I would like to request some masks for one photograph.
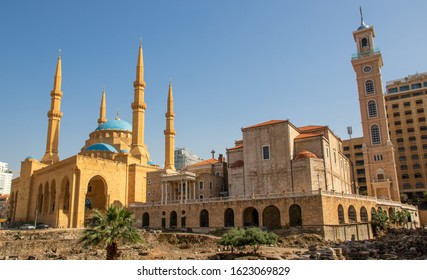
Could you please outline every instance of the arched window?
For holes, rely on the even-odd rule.
[[[145,212],[144,214],[143,212],[142,219],[142,227],[144,228],[148,228],[150,223],[149,219],[150,221],[149,213]]]
[[[380,129],[378,125],[377,124],[373,124],[375,125],[372,125],[370,131],[371,129],[371,140],[372,144],[381,144],[381,140]]]
[[[293,227],[298,226],[302,226],[302,215],[301,208],[298,204],[294,204],[290,206],[289,210],[289,214],[290,226]]]
[[[366,94],[373,94],[375,92],[374,87],[374,82],[371,80],[367,80],[365,83],[365,88]]]
[[[342,205],[339,205],[338,208],[338,214],[339,224],[343,224],[345,223],[344,212]]]
[[[362,207],[360,211],[361,222],[368,222],[368,213],[365,207],[362,206]]]
[[[209,227],[209,214],[207,210],[205,209],[200,212],[200,227]]]
[[[348,215],[349,223],[357,223],[357,220],[356,211],[354,207],[355,206],[350,205],[348,211]]]
[[[361,43],[361,47],[363,48],[368,47],[368,39],[366,38],[362,38]]]
[[[368,110],[368,114],[369,118],[373,118],[378,116],[377,107],[377,105],[375,101],[374,100],[370,100],[369,102],[368,100],[368,106],[367,104]]]

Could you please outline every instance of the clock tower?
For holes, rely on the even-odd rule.
[[[357,30],[352,33],[357,47],[357,53],[352,56],[352,63],[356,76],[358,88],[363,135],[363,153],[367,184],[368,195],[396,201],[400,201],[400,197],[394,152],[394,148],[389,136],[389,131],[382,83],[381,70],[383,63],[381,52],[375,47],[374,42],[375,33],[373,27],[365,24],[363,17],[362,11],[360,8],[361,24]]]

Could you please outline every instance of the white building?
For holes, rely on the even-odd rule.
[[[178,171],[185,167],[201,161],[203,161],[203,159],[196,155],[190,150],[186,148],[177,148],[174,153],[175,163],[175,167]]]
[[[8,170],[8,164],[3,162],[0,162],[0,195],[6,194],[10,194],[12,177],[13,177],[12,171]]]

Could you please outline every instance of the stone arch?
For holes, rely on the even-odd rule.
[[[343,206],[341,204],[339,205],[338,206],[338,218],[339,224],[345,224],[345,218]]]
[[[176,228],[177,226],[177,213],[176,211],[172,211],[170,214],[170,228]]]
[[[263,219],[263,226],[267,227],[269,230],[276,229],[281,227],[280,217],[280,213],[279,209],[275,206],[274,205],[270,205],[263,210],[263,215],[262,213]]]
[[[368,213],[365,207],[363,205],[360,210],[360,216],[361,222],[367,222],[369,221],[368,214]]]
[[[43,185],[40,183],[37,195],[37,204],[36,208],[38,213],[41,214],[43,209],[43,200],[44,202],[43,195]]]
[[[91,222],[91,216],[94,209],[99,210],[102,214],[106,210],[107,206],[107,185],[103,177],[96,175],[91,178],[88,182],[85,192],[86,193],[84,202],[85,206],[85,225]]]
[[[348,209],[348,219],[349,223],[357,223],[357,216],[356,211],[353,205],[350,205]]]
[[[43,206],[42,213],[44,214],[48,214],[49,202],[49,184],[47,181],[44,188],[43,197]]]
[[[142,216],[142,227],[144,228],[148,228],[150,224],[150,217],[148,212],[144,212]]]
[[[231,208],[227,208],[224,212],[224,227],[234,227],[234,210]]]
[[[257,210],[253,207],[249,207],[245,209],[243,215],[243,225],[246,226],[254,226],[258,227],[259,225],[259,215]]]
[[[200,213],[200,227],[209,227],[209,212],[205,209],[203,209]]]
[[[70,205],[70,183],[68,177],[65,176],[62,181],[61,185],[61,189],[60,196],[62,198],[60,202],[62,204],[60,207],[64,212],[68,212]]]
[[[54,179],[51,184],[50,191],[49,208],[48,212],[50,213],[48,214],[53,214],[55,210],[56,198],[56,183]]]
[[[294,204],[290,206],[289,211],[290,227],[301,226],[302,226],[302,212],[301,208],[298,204]]]

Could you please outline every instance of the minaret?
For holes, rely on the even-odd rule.
[[[60,121],[62,116],[62,112],[60,110],[62,96],[63,94],[61,90],[62,75],[61,58],[61,53],[59,52],[57,63],[56,72],[54,79],[54,86],[51,92],[51,105],[47,115],[48,115],[48,130],[47,135],[46,150],[45,154],[41,160],[41,162],[48,164],[52,164],[59,161],[58,152],[58,148],[60,129]]]
[[[131,155],[139,159],[140,159],[141,163],[146,164],[150,159],[146,147],[144,143],[144,123],[146,104],[144,101],[144,92],[146,84],[144,80],[144,68],[142,46],[142,42],[140,42],[138,59],[137,63],[136,72],[136,79],[134,83],[134,102],[130,105],[133,111],[132,124],[132,136]]]
[[[400,197],[394,152],[394,148],[389,136],[389,132],[382,81],[381,70],[383,63],[381,52],[374,45],[374,28],[365,24],[363,17],[362,11],[360,8],[361,24],[357,30],[352,33],[357,46],[357,53],[352,56],[352,64],[356,73],[364,142],[363,147],[363,151],[364,161],[368,191],[368,195],[380,198],[391,199],[396,201],[400,201]]]
[[[175,138],[176,132],[174,129],[174,118],[175,116],[173,108],[172,82],[170,82],[169,87],[168,97],[167,104],[167,111],[165,115],[166,119],[166,129],[164,130],[165,140],[165,169],[175,170],[174,161]]]
[[[106,122],[107,121],[106,114],[106,96],[105,89],[104,87],[102,94],[102,96],[100,108],[100,116],[98,120],[98,124],[101,125],[101,124]]]

